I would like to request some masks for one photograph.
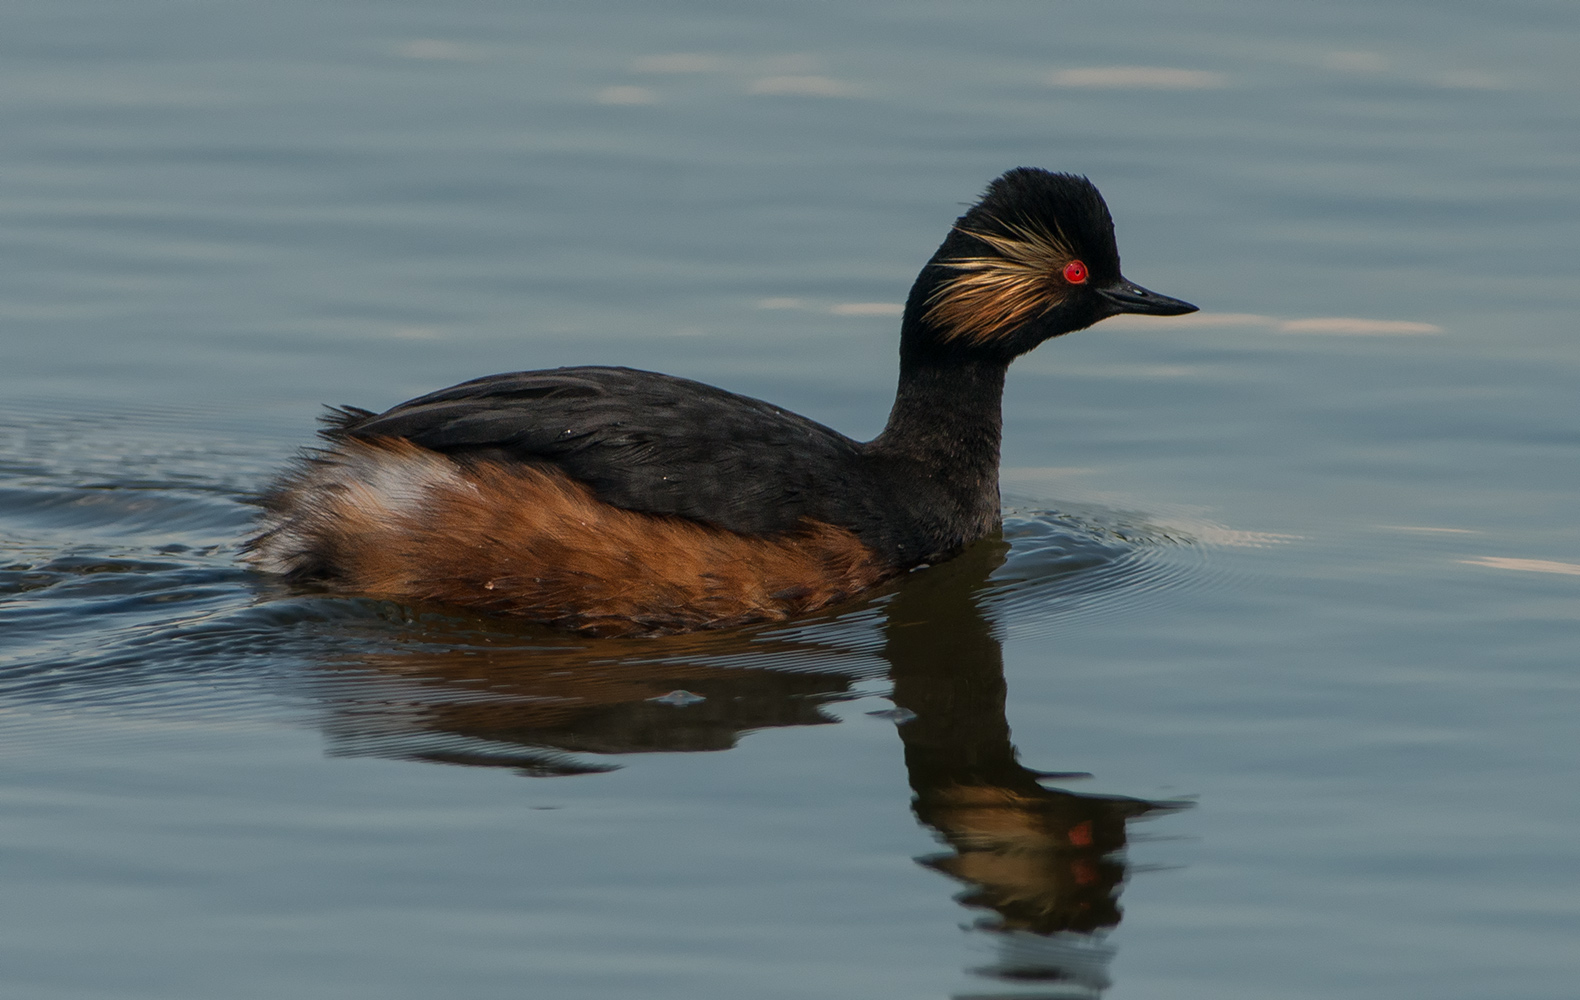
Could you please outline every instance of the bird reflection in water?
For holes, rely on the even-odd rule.
[[[1010,738],[1001,646],[977,602],[1009,546],[989,540],[948,563],[903,580],[861,608],[771,632],[629,640],[592,640],[546,633],[427,635],[408,651],[366,656],[324,669],[320,694],[332,709],[325,725],[334,753],[513,768],[530,775],[571,775],[615,769],[608,755],[728,749],[753,729],[834,723],[820,705],[861,695],[860,682],[888,677],[917,818],[935,833],[946,850],[916,860],[964,885],[957,902],[981,913],[973,928],[995,941],[996,961],[972,972],[999,981],[1004,991],[973,995],[972,1000],[1071,1000],[1098,996],[1107,986],[1113,949],[1103,938],[1122,918],[1117,898],[1126,876],[1127,824],[1141,817],[1182,807],[1182,803],[1073,792],[1047,786],[1061,776],[1022,767]]]
[[[1018,983],[1036,982],[1052,992],[992,994],[1029,1000],[1097,997],[1109,984],[1107,967],[1114,950],[1102,939],[1122,918],[1117,898],[1126,875],[1127,823],[1148,814],[1181,808],[1183,803],[1074,792],[1044,786],[1049,779],[1085,776],[1032,771],[1020,764],[1009,733],[1001,646],[971,595],[981,590],[1004,550],[981,545],[961,559],[915,579],[888,607],[883,655],[891,666],[894,703],[911,718],[899,727],[916,816],[940,837],[948,851],[918,860],[966,886],[957,901],[985,913],[974,927],[994,937],[998,960],[976,973]]]

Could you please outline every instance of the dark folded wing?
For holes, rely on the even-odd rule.
[[[791,529],[803,516],[828,521],[856,485],[858,444],[826,427],[769,404],[689,380],[624,368],[582,367],[498,375],[474,380],[406,402],[376,416],[345,409],[326,433],[332,438],[404,438],[429,449],[450,454],[484,454],[553,465],[591,487],[604,502],[635,511],[678,515],[746,533],[765,534]]]

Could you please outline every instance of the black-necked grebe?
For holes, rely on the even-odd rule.
[[[661,633],[783,619],[842,601],[910,568],[944,559],[1000,528],[999,473],[1002,387],[1010,361],[1047,340],[1121,313],[1180,315],[1196,307],[1140,288],[1122,277],[1109,211],[1094,185],[1081,177],[1020,167],[999,177],[955,225],[913,284],[902,318],[898,394],[883,433],[865,444],[768,403],[672,376],[615,367],[578,367],[487,376],[412,400],[380,414],[350,407],[334,410],[324,423],[325,446],[308,454],[265,494],[262,532],[249,543],[249,558],[262,569],[348,593],[463,606],[597,634]]]

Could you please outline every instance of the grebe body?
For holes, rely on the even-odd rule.
[[[887,425],[876,439],[863,443],[774,405],[685,379],[625,368],[582,367],[489,376],[423,396],[379,414],[346,406],[325,419],[323,447],[308,453],[264,495],[262,531],[248,544],[249,558],[261,569],[347,593],[463,606],[597,634],[659,633],[784,619],[848,599],[898,573],[946,558],[1000,527],[998,480],[1002,389],[1010,361],[1044,341],[1119,313],[1182,314],[1196,307],[1143,289],[1121,277],[1110,216],[1100,195],[1086,179],[1022,167],[999,178],[955,226],[916,280],[902,316],[900,385]]]

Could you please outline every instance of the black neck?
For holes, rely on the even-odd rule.
[[[885,452],[902,455],[956,474],[985,476],[992,481],[995,498],[1002,426],[1002,394],[1007,368],[1013,355],[1003,355],[966,343],[957,342],[927,319],[928,303],[944,274],[934,264],[949,245],[947,240],[912,285],[901,324],[900,372],[897,396],[885,429],[871,445]]]
[[[996,361],[966,361],[957,357],[941,364],[909,358],[902,365],[898,393],[886,428],[867,448],[889,471],[887,476],[896,488],[895,503],[905,512],[919,539],[912,547],[919,561],[932,561],[997,530],[1001,526],[998,482],[1001,430],[1001,401],[1007,365]]]
[[[886,426],[873,445],[885,451],[928,462],[936,461],[954,470],[983,469],[997,473],[1002,429],[1002,398],[1007,365],[997,360],[972,361],[953,359],[903,359],[896,398]]]

